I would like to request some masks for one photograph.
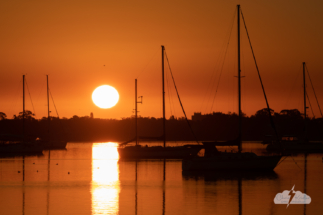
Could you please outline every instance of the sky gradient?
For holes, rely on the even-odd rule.
[[[236,5],[240,4],[244,16],[271,108],[278,112],[283,109],[299,108],[302,112],[302,62],[306,61],[319,102],[323,102],[323,62],[322,58],[323,42],[323,14],[321,10],[323,3],[317,0],[301,1],[258,1],[246,0],[242,1],[208,0],[197,1],[159,0],[114,1],[106,0],[87,1],[83,0],[46,2],[38,0],[32,1],[12,1],[0,2],[0,50],[0,98],[1,102],[0,111],[6,113],[9,118],[22,111],[22,75],[25,74],[37,119],[46,116],[46,75],[49,75],[50,89],[60,117],[85,116],[93,112],[95,118],[110,118],[119,119],[133,115],[135,78],[138,78],[138,96],[143,96],[143,104],[138,106],[141,116],[162,117],[161,66],[161,45],[164,45],[183,104],[188,116],[196,112],[209,113],[214,111],[229,112],[237,112],[237,81],[235,77],[237,72],[236,29]],[[265,103],[244,29],[241,22],[241,49],[242,73],[245,77],[242,82],[242,111],[249,115],[260,109],[265,107]],[[91,97],[93,91],[96,87],[106,84],[115,87],[120,95],[119,103],[111,109],[100,109],[93,104]],[[173,86],[166,88],[166,116],[174,115],[178,117],[182,116]],[[320,116],[312,92],[308,91],[316,118]],[[33,110],[28,92],[26,94],[26,109]],[[54,108],[51,103],[52,114],[56,116]],[[167,83],[171,84],[170,74]]]

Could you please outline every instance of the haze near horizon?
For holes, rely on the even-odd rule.
[[[284,2],[275,0],[270,2],[238,1],[153,1],[97,1],[93,2],[83,1],[45,2],[37,0],[29,2],[19,1],[0,2],[2,32],[0,42],[2,48],[0,60],[1,77],[0,96],[2,103],[0,112],[7,113],[8,119],[22,111],[22,74],[26,76],[29,91],[26,95],[26,109],[33,111],[32,103],[28,97],[30,92],[37,119],[47,115],[46,84],[46,74],[49,75],[50,89],[60,116],[69,118],[74,115],[83,116],[93,113],[96,118],[120,118],[133,116],[134,102],[134,80],[138,78],[138,96],[143,96],[143,104],[138,106],[141,116],[162,117],[161,66],[161,45],[165,46],[167,55],[183,104],[188,116],[196,112],[208,113],[213,112],[237,112],[236,59],[236,5],[240,4],[246,23],[271,108],[278,112],[283,109],[298,109],[302,112],[302,62],[306,62],[319,102],[323,101],[323,86],[319,84],[323,78],[323,64],[320,53],[323,48],[323,15],[320,10],[323,5],[320,1],[302,1]],[[248,116],[265,107],[265,103],[242,22],[241,29],[242,76],[242,110]],[[100,85],[110,85],[118,90],[120,97],[117,105],[109,109],[101,109],[94,105],[91,98],[92,91]],[[178,118],[182,116],[166,61],[166,77],[166,116],[174,115]],[[308,93],[316,116],[320,116],[312,93],[310,83],[307,82]],[[51,102],[52,116],[56,112]]]

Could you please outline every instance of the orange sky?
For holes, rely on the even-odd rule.
[[[22,75],[25,74],[36,114],[36,119],[46,115],[46,74],[49,75],[50,87],[60,117],[85,116],[93,112],[96,118],[112,118],[131,117],[134,106],[134,79],[138,78],[138,94],[143,96],[143,104],[139,106],[140,115],[147,116],[161,117],[161,44],[165,46],[178,89],[188,116],[196,112],[208,113],[214,111],[237,112],[236,73],[236,22],[233,28],[229,46],[217,94],[212,109],[212,102],[218,81],[224,52],[237,4],[241,4],[271,108],[278,112],[282,109],[291,108],[302,109],[301,78],[301,65],[304,60],[307,64],[319,101],[323,103],[323,63],[322,59],[323,41],[323,15],[321,11],[323,3],[317,0],[305,1],[246,1],[211,0],[195,1],[191,0],[179,1],[175,0],[151,1],[146,0],[126,1],[97,0],[59,1],[54,2],[13,0],[0,2],[0,47],[0,68],[1,72],[0,85],[0,111],[6,113],[10,119],[22,109]],[[242,31],[242,74],[246,76],[242,81],[243,111],[249,115],[262,108],[265,104],[244,31]],[[120,97],[119,103],[111,109],[100,109],[92,103],[91,96],[94,89],[103,84],[111,85],[119,91]],[[174,89],[170,88],[171,100],[166,96],[167,117],[174,113],[178,118],[182,116]],[[33,109],[27,93],[26,109]],[[315,104],[313,93],[309,92],[312,105]],[[170,111],[169,101],[174,102],[174,109]],[[314,108],[315,116],[319,116],[318,108]]]

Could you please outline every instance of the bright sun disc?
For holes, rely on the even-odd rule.
[[[105,108],[110,108],[116,105],[119,99],[119,95],[117,90],[114,88],[108,85],[103,85],[98,87],[93,91],[92,95],[92,99],[95,105],[101,108],[107,109]]]

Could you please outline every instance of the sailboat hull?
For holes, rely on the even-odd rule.
[[[66,149],[67,142],[65,141],[43,141],[42,144],[45,150],[49,150],[62,149]]]
[[[0,154],[1,156],[8,155],[8,156],[11,155],[35,155],[42,154],[42,152],[44,148],[42,145],[36,143],[16,142],[17,143],[1,144],[0,145]]]
[[[276,167],[282,156],[276,155],[278,156],[264,156],[232,155],[232,157],[229,153],[226,155],[222,156],[202,157],[198,157],[190,159],[184,159],[182,163],[182,171],[205,171],[224,170],[228,171],[232,170],[239,171],[249,170],[258,171],[272,171]]]
[[[122,159],[179,159],[188,158],[194,156],[196,156],[199,151],[201,150],[202,146],[198,145],[184,145],[186,146],[172,147],[165,147],[157,146],[151,147],[133,146],[129,146],[122,148],[118,148],[119,158]]]

